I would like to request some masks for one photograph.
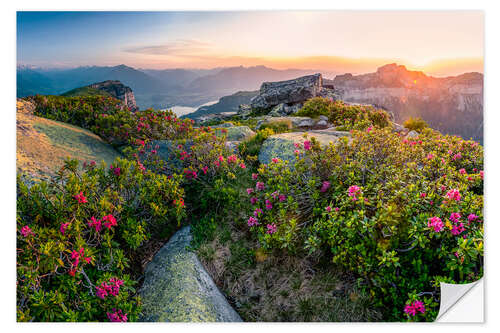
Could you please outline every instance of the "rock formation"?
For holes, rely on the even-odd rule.
[[[101,82],[92,84],[87,87],[91,88],[96,89],[104,91],[108,93],[112,96],[120,100],[128,107],[130,111],[134,112],[138,110],[133,92],[131,88],[123,84],[119,81],[115,80],[109,80]]]
[[[194,253],[188,249],[191,241],[190,227],[184,227],[175,234],[159,251],[145,269],[145,280],[139,292],[143,303],[141,320],[157,322],[242,322],[241,318],[228,303],[202,265]]]
[[[311,98],[319,96],[334,97],[335,95],[332,89],[323,87],[323,83],[322,74],[317,74],[305,76],[290,80],[275,82],[265,82],[262,84],[258,95],[252,98],[250,105],[253,110],[272,110],[273,115],[280,116],[297,112],[300,108],[302,103]]]
[[[446,134],[454,134],[459,135],[466,139],[472,138],[481,142],[483,135],[483,75],[479,73],[467,73],[453,77],[438,78],[429,76],[419,71],[408,71],[405,66],[390,64],[381,67],[374,73],[359,75],[346,74],[336,76],[334,80],[326,80],[325,85],[333,85],[341,98],[347,102],[366,103],[392,111],[396,122],[401,123],[410,117],[421,117],[432,127]]]

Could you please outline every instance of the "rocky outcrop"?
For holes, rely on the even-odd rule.
[[[215,134],[218,136],[226,135],[227,141],[242,141],[250,138],[255,135],[255,132],[251,130],[248,126],[230,126],[226,125],[228,123],[212,127],[215,129]]]
[[[302,145],[306,140],[310,140],[311,137],[315,137],[322,146],[326,146],[331,143],[335,144],[340,138],[345,137],[351,138],[351,134],[349,132],[339,131],[332,129],[328,129],[324,130],[313,130],[307,132],[308,136],[304,139],[304,132],[295,132],[278,134],[271,136],[265,140],[262,146],[258,157],[261,164],[262,163],[267,164],[271,162],[272,158],[279,158],[283,160],[288,160],[291,166],[295,163],[296,157],[294,151],[296,150],[295,143]]]
[[[286,115],[298,111],[299,108],[293,106],[302,103],[311,98],[319,96],[328,95],[334,96],[332,89],[323,87],[323,83],[322,74],[317,74],[305,76],[290,80],[275,82],[264,82],[259,90],[259,94],[252,99],[250,104],[253,110],[269,110],[274,107],[279,106],[274,112],[278,115]]]
[[[96,89],[103,91],[120,100],[128,107],[130,111],[134,112],[138,110],[136,103],[135,97],[130,87],[126,86],[119,81],[115,80],[109,80],[101,82],[92,84],[87,87],[91,88]]]
[[[141,321],[154,322],[242,322],[241,318],[228,303],[202,265],[194,252],[188,250],[191,240],[190,227],[184,227],[175,234],[160,250],[146,267],[144,282],[139,292],[143,304],[141,317]]]
[[[349,102],[366,103],[389,110],[394,113],[394,121],[401,123],[410,117],[421,117],[432,127],[446,134],[452,134],[459,135],[466,139],[472,138],[481,142],[483,137],[483,75],[479,73],[468,73],[452,77],[438,78],[427,75],[419,71],[408,71],[406,67],[395,64],[390,64],[381,67],[374,73],[359,75],[346,74],[336,76],[333,81],[327,81],[326,84],[334,85],[336,91],[344,101]]]
[[[324,116],[319,116],[316,120],[309,117],[300,117],[294,116],[280,117],[264,116],[259,119],[256,126],[256,130],[260,129],[263,125],[267,124],[278,123],[284,123],[288,124],[288,129],[301,130],[308,130],[315,129],[313,130],[321,129],[325,129],[332,126],[328,121],[328,117]]]

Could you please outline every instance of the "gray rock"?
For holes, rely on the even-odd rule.
[[[328,123],[326,120],[321,120],[317,121],[314,125],[314,127],[323,128],[327,128],[329,124]]]
[[[231,126],[233,127],[229,127],[223,128],[227,131],[224,134],[221,127],[221,129],[217,129],[217,127],[214,127],[215,131],[215,134],[218,136],[226,135],[227,140],[230,141],[242,141],[250,138],[255,135],[255,132],[251,130],[248,126]]]
[[[351,135],[349,132],[336,131],[327,129],[328,130],[312,130],[307,132],[308,136],[304,138],[304,132],[294,132],[277,134],[269,137],[264,142],[259,153],[259,159],[260,163],[267,164],[271,162],[272,158],[276,157],[284,160],[288,160],[291,166],[295,163],[296,157],[294,151],[296,150],[295,143],[302,145],[306,140],[310,140],[311,137],[315,137],[322,146],[328,146],[330,143],[335,144],[343,137],[350,139]]]
[[[258,95],[251,99],[251,107],[258,110],[271,108],[281,103],[292,105],[293,104],[303,102],[313,97],[317,97],[322,89],[322,76],[319,74],[310,75],[291,80],[275,82],[265,82],[262,84]]]
[[[143,304],[141,320],[151,322],[242,322],[241,318],[228,303],[193,252],[187,249],[191,241],[190,227],[184,227],[175,234],[160,250],[146,267],[144,283],[139,292]]]
[[[282,116],[287,115],[286,108],[284,103],[280,103],[274,107],[273,108],[269,114],[269,115],[274,117],[278,117]]]
[[[405,127],[401,125],[396,123],[392,123],[393,131],[394,132],[399,133],[407,131],[407,129]]]
[[[417,138],[419,135],[419,133],[413,130],[409,132],[406,136],[406,138]]]
[[[234,127],[235,125],[231,122],[227,122],[225,123],[213,126],[211,127],[216,128],[223,128]]]
[[[298,124],[299,129],[300,128],[309,128],[313,127],[314,123],[314,121],[310,118],[308,118],[303,120]]]
[[[239,105],[237,113],[240,117],[245,118],[249,117],[252,112],[252,109],[250,105],[246,104],[243,104]]]

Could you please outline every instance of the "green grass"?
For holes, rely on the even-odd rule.
[[[46,135],[54,146],[60,147],[66,149],[69,155],[78,156],[96,160],[98,162],[104,160],[108,165],[112,163],[116,157],[120,157],[122,155],[95,135],[88,131],[78,127],[63,123],[59,127],[58,123],[35,122],[33,126],[36,130]]]

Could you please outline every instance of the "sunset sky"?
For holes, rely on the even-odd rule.
[[[369,72],[386,63],[395,62],[406,65],[410,69],[423,70],[432,75],[451,75],[471,71],[483,71],[484,16],[480,11],[249,11],[245,12],[17,12],[17,64],[47,67],[72,67],[84,65],[113,65],[124,64],[137,68],[203,68],[264,65],[275,68],[297,68],[359,73]]]

